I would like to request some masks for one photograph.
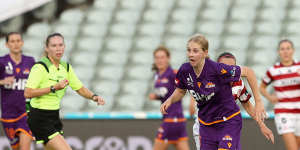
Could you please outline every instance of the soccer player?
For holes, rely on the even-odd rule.
[[[248,100],[251,98],[251,94],[247,91],[246,87],[242,79],[238,80],[240,81],[234,82],[232,84],[232,93],[236,101],[240,101],[242,105],[249,115],[253,118],[255,117],[254,114],[254,108],[250,101]],[[234,55],[228,52],[223,52],[225,53],[220,54],[217,60],[219,63],[223,63],[229,65],[236,65],[236,59]],[[258,124],[263,135],[274,143],[274,136],[272,132],[264,123],[265,122],[259,121]],[[199,140],[201,135],[199,133],[199,123],[196,119],[193,128],[193,133],[196,145],[197,150],[200,150],[200,140]],[[195,100],[191,97],[190,110],[192,116],[195,112]]]
[[[4,56],[0,57],[0,85],[1,93],[1,108],[2,116],[1,121],[6,135],[9,140],[12,150],[29,150],[33,138],[30,130],[27,123],[27,116],[25,104],[26,100],[24,96],[24,88],[31,68],[35,62],[33,57],[22,55],[22,47],[24,43],[21,34],[17,32],[11,32],[6,35],[6,46],[9,50],[9,54]]]
[[[260,86],[260,91],[269,101],[275,105],[274,109],[275,117],[275,122],[277,129],[279,135],[281,135],[285,143],[286,150],[298,150],[300,147],[300,62],[294,60],[293,57],[294,51],[294,47],[292,41],[286,39],[280,41],[278,45],[278,53],[280,58],[280,62],[276,63],[273,67],[270,67],[267,71],[265,76]],[[269,93],[266,89],[269,84],[272,83],[275,90],[274,94]]]
[[[33,66],[30,72],[28,80],[26,85],[24,94],[26,98],[31,98],[30,105],[30,111],[28,117],[28,123],[31,130],[36,139],[37,143],[43,143],[45,148],[45,149],[58,150],[71,150],[71,147],[67,143],[61,134],[62,134],[62,124],[59,115],[60,102],[65,93],[67,85],[69,86],[74,90],[80,95],[88,99],[90,99],[98,103],[98,105],[103,105],[104,101],[101,97],[95,94],[83,86],[81,82],[77,77],[71,65],[65,62],[61,61],[65,48],[64,39],[62,35],[58,33],[55,33],[48,36],[46,40],[45,49],[45,57],[41,58],[40,62],[39,62]]]
[[[255,112],[256,120],[262,119],[265,114],[264,108],[259,93],[256,78],[253,70],[247,67],[233,66],[215,62],[207,58],[208,54],[208,42],[204,36],[196,34],[188,42],[187,47],[187,54],[189,59],[189,63],[184,63],[180,68],[176,76],[176,85],[177,87],[173,93],[161,106],[161,112],[166,114],[169,107],[174,103],[180,100],[185,94],[187,89],[191,95],[197,101],[198,113],[198,119],[200,123],[201,143],[201,150],[208,150],[224,149],[233,150],[240,150],[240,136],[242,125],[242,120],[239,108],[235,102],[231,92],[232,88],[230,83],[238,81],[242,75],[248,78],[247,79],[251,88],[256,102],[255,107]]]
[[[163,122],[158,130],[157,136],[154,145],[154,150],[166,150],[170,144],[174,144],[177,150],[189,150],[189,146],[187,141],[186,120],[184,117],[183,112],[181,101],[178,101],[168,109],[168,114],[163,115]],[[162,103],[172,94],[175,89],[175,79],[176,73],[170,65],[170,52],[166,47],[160,46],[154,52],[154,60],[153,69],[156,73],[155,74],[155,86],[154,93],[149,94],[150,100],[155,100],[159,99]]]

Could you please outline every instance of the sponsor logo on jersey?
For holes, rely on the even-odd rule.
[[[13,67],[11,63],[12,62],[8,62],[7,66],[5,66],[5,72],[8,74],[13,74]]]
[[[20,73],[21,69],[18,67],[17,66],[16,71],[17,74]]]
[[[208,82],[205,87],[206,88],[211,88],[215,87],[215,84],[211,82]]]
[[[159,81],[162,83],[168,83],[169,82],[167,78],[164,78]]]
[[[232,140],[231,136],[227,135],[225,135],[222,139],[222,140],[227,141],[232,141]]]
[[[24,72],[23,70],[23,74],[27,74],[26,75],[30,73],[30,70],[28,68],[25,68]]]

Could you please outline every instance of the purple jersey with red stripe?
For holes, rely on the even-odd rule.
[[[15,63],[11,58],[9,54],[6,55],[1,57],[0,58],[0,79],[2,80],[6,77],[10,76],[14,76],[16,78],[15,79],[12,85],[7,85],[1,86],[1,103],[2,119],[11,119],[16,118],[25,113],[26,112],[25,103],[24,90],[29,73],[31,68],[34,64],[35,62],[33,57],[22,55],[22,59],[20,63],[19,64],[15,64]]]
[[[155,75],[155,94],[159,99],[162,103],[167,100],[168,97],[171,96],[175,89],[175,82],[176,72],[170,67],[168,67],[166,71],[162,74],[160,76],[157,72]],[[163,116],[163,118],[183,118],[183,112],[181,100],[173,104],[169,107],[167,111],[168,113]]]
[[[215,62],[209,59],[205,59],[205,64],[201,73],[199,77],[197,77],[190,63],[186,63],[181,66],[176,76],[176,86],[181,89],[187,89],[197,102],[197,106],[199,110],[198,115],[200,123],[206,125],[211,125],[215,123],[219,123],[227,120],[239,114],[240,109],[236,103],[232,94],[232,90],[231,83],[234,82],[239,81],[241,72],[240,66],[232,66],[221,63]]]

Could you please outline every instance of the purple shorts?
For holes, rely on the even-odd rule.
[[[241,150],[240,139],[241,132],[242,126],[242,120],[241,115],[237,115],[229,120],[219,123],[208,126],[202,125],[200,125],[201,146],[200,149],[203,150],[220,150],[218,149],[227,150]]]
[[[185,121],[179,122],[166,122],[164,121],[159,128],[157,133],[156,140],[160,142],[166,142],[164,143],[174,144],[180,141],[184,141],[188,140],[187,135],[186,127],[186,123]]]
[[[12,148],[17,148],[19,145],[19,133],[21,132],[27,135],[33,139],[32,133],[29,128],[27,122],[27,115],[25,114],[24,116],[24,114],[19,117],[21,118],[13,119],[1,119],[4,130],[6,135],[9,140],[9,142]]]

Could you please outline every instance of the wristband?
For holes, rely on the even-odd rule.
[[[57,90],[53,87],[55,86],[50,86],[50,92],[55,93],[56,91]]]
[[[99,96],[97,94],[93,94],[92,97],[93,100],[95,96]]]

